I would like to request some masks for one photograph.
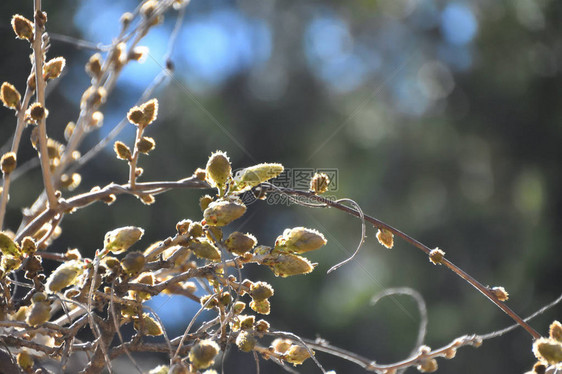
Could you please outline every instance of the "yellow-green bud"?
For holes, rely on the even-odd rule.
[[[43,67],[43,76],[45,80],[58,78],[65,66],[66,60],[62,57],[56,57],[46,62]]]
[[[429,261],[435,265],[440,265],[442,262],[444,258],[445,254],[446,253],[438,248],[434,248],[436,249],[431,250],[429,254]]]
[[[6,274],[19,268],[22,262],[20,256],[16,257],[8,255],[3,255],[2,257],[1,255],[0,266],[0,271],[1,277],[5,276]]]
[[[241,255],[251,250],[257,243],[256,238],[252,235],[248,233],[244,234],[240,232],[236,231],[231,233],[225,242],[226,248],[231,252],[238,255]]]
[[[212,197],[208,195],[205,195],[200,198],[199,202],[201,210],[204,211],[209,205],[213,200],[213,198]]]
[[[271,343],[271,347],[275,350],[274,351],[279,353],[283,353],[287,352],[292,345],[292,341],[287,339],[279,338],[277,338]]]
[[[203,228],[200,222],[192,222],[189,227],[189,235],[195,238],[203,236],[204,233]]]
[[[305,347],[299,345],[293,344],[284,355],[284,359],[288,362],[293,364],[295,366],[302,364],[302,363],[311,356]]]
[[[243,331],[240,331],[237,337],[235,342],[238,348],[243,352],[251,352],[254,348],[257,342],[255,337],[254,336],[250,331],[246,330],[241,330]]]
[[[48,279],[46,283],[46,289],[50,292],[59,292],[64,288],[77,283],[78,277],[83,273],[84,269],[83,263],[75,260],[71,260],[66,262],[62,264],[55,270],[51,274]]]
[[[232,172],[231,164],[225,152],[217,151],[211,155],[207,163],[206,168],[206,178],[210,185],[218,188],[220,192],[223,190],[227,182],[231,178]]]
[[[249,293],[254,300],[258,301],[267,299],[274,295],[274,291],[271,285],[267,283],[262,281],[257,281],[259,282],[253,283],[250,287],[250,291]]]
[[[559,321],[555,321],[550,325],[549,330],[549,334],[550,338],[555,340],[559,342],[562,342],[562,325]]]
[[[17,256],[21,255],[21,250],[19,246],[8,234],[4,232],[0,232],[0,252],[5,256]]]
[[[232,295],[228,292],[224,292],[219,298],[218,302],[223,306],[228,306],[232,301]]]
[[[245,330],[252,329],[254,325],[255,321],[255,316],[251,315],[240,315],[239,317],[240,325],[240,329]]]
[[[198,342],[192,347],[189,353],[189,359],[193,366],[197,369],[204,369],[209,367],[214,363],[214,359],[219,352],[219,347],[217,343],[211,340],[204,339]]]
[[[257,332],[264,333],[269,331],[270,325],[266,320],[260,319],[255,324],[255,328]]]
[[[28,311],[28,314],[26,320],[27,324],[32,326],[36,326],[46,322],[50,319],[51,311],[50,306],[48,302],[36,302],[38,303],[33,303]]]
[[[37,292],[32,296],[31,301],[32,303],[43,302],[45,302],[47,299],[47,295],[43,292]]]
[[[239,314],[243,312],[246,306],[246,304],[245,303],[241,301],[238,301],[234,303],[232,307],[232,310],[234,314]]]
[[[218,306],[218,302],[217,298],[213,295],[205,295],[200,298],[200,303],[202,307],[203,305],[205,309],[212,309]]]
[[[17,354],[17,363],[20,368],[27,372],[31,370],[33,368],[34,362],[33,358],[28,352],[24,351],[21,352]]]
[[[324,173],[316,173],[311,180],[310,185],[310,191],[311,191],[317,194],[321,194],[327,191],[329,186],[329,177]]]
[[[107,232],[104,238],[104,249],[112,252],[116,254],[124,252],[139,240],[143,236],[144,232],[142,228],[131,226],[126,226]]]
[[[27,236],[22,239],[21,248],[22,253],[29,255],[33,254],[37,249],[37,246],[35,241],[32,237],[28,236]]]
[[[142,335],[153,336],[158,336],[163,335],[163,330],[159,323],[146,313],[142,317],[142,321],[137,318],[134,322],[134,326],[135,330],[140,332]]]
[[[418,365],[417,366],[417,370],[423,373],[428,373],[437,371],[438,367],[437,361],[435,359],[431,358],[422,358]]]
[[[105,102],[107,95],[107,90],[103,87],[97,87],[91,86],[84,92],[81,99],[80,108],[84,109],[89,106],[93,107],[97,107]]]
[[[114,144],[114,150],[117,156],[117,158],[128,161],[132,159],[132,153],[128,146],[124,144],[124,143],[120,141],[116,141]]]
[[[276,276],[286,277],[296,275],[303,274],[307,274],[313,271],[315,265],[314,265],[307,259],[303,257],[297,255],[291,254],[280,254],[282,255],[277,255],[266,258],[263,262],[263,264],[269,266]]]
[[[137,143],[137,147],[140,153],[147,154],[155,148],[155,142],[154,138],[142,136]]]
[[[220,261],[221,257],[220,251],[215,247],[212,243],[205,239],[197,240],[192,241],[189,245],[189,249],[191,249],[197,257],[207,259],[213,261]]]
[[[265,315],[269,315],[271,309],[269,300],[265,299],[263,300],[252,300],[249,305],[251,309],[258,313]]]
[[[0,99],[5,107],[18,110],[21,104],[20,105],[21,96],[17,89],[11,84],[5,81],[0,88]]]
[[[131,276],[140,273],[143,269],[146,262],[146,258],[144,256],[141,252],[134,251],[129,253],[125,256],[121,262],[122,269],[126,272],[125,273]]]
[[[179,221],[176,225],[176,229],[179,234],[182,235],[186,234],[188,231],[192,221],[189,219],[185,219],[181,221]]]
[[[389,249],[391,249],[392,248],[394,244],[393,239],[393,233],[385,229],[381,228],[382,229],[379,229],[376,235],[377,238],[380,244],[384,246]]]
[[[242,202],[225,200],[220,199],[211,203],[207,207],[204,212],[204,216],[206,223],[212,226],[224,226],[239,218],[244,214],[246,210],[246,206]]]
[[[26,18],[20,15],[13,15],[11,23],[13,29],[18,39],[24,39],[29,41],[33,41],[34,31],[34,26],[32,22]]]
[[[280,235],[276,241],[275,249],[293,253],[302,253],[318,249],[327,243],[326,239],[321,233],[316,230],[300,227],[290,229],[286,229],[281,237]]]
[[[275,163],[262,163],[239,171],[234,178],[234,190],[241,192],[248,190],[270,179],[277,177],[283,172],[284,168],[281,164]]]

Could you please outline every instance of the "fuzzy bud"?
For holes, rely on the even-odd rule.
[[[225,242],[225,245],[228,251],[238,255],[241,255],[251,250],[257,243],[256,238],[252,235],[248,233],[244,234],[240,232],[236,231],[231,233]]]
[[[133,124],[141,128],[145,127],[152,123],[156,119],[158,112],[158,103],[157,99],[152,99],[139,106],[136,106],[130,109],[127,115],[128,120]]]
[[[234,314],[239,314],[243,312],[246,306],[246,304],[245,303],[241,301],[238,301],[234,303],[232,307],[232,310]]]
[[[273,296],[274,295],[274,291],[271,285],[265,282],[261,281],[254,283],[250,286],[250,291],[249,293],[254,300],[258,301],[267,299]]]
[[[393,233],[383,228],[379,228],[377,233],[376,236],[380,244],[384,246],[389,249],[393,248],[394,243],[393,238],[394,238]]]
[[[205,239],[201,239],[203,240],[198,240],[194,241],[189,244],[189,249],[191,249],[198,258],[204,258],[213,261],[220,261],[221,257],[220,251],[210,242]]]
[[[48,113],[48,112],[42,104],[38,102],[34,102],[36,103],[31,104],[27,110],[26,113],[26,118],[33,122],[37,122],[47,117]]]
[[[52,272],[47,281],[46,285],[46,289],[51,292],[59,292],[64,288],[77,283],[78,277],[83,273],[84,269],[83,263],[79,261],[72,260],[64,263],[59,266],[56,270]]]
[[[144,137],[144,136],[136,143],[138,151],[144,154],[148,154],[150,151],[154,149],[155,145],[155,141],[153,138],[149,137]]]
[[[176,228],[177,232],[181,235],[184,235],[188,233],[189,227],[191,225],[192,221],[189,219],[185,219],[181,221],[180,221],[176,224]]]
[[[232,175],[232,170],[229,158],[227,157],[226,153],[220,151],[216,151],[210,156],[206,166],[206,178],[210,185],[218,188],[220,192],[224,189],[226,184]]]
[[[3,256],[14,256],[16,257],[21,255],[21,250],[18,244],[13,240],[11,236],[4,232],[0,232],[0,252],[1,252]]]
[[[492,287],[494,288],[490,288],[490,290],[498,299],[500,301],[504,302],[508,300],[509,296],[509,295],[505,289],[503,288],[505,287]]]
[[[275,249],[287,252],[296,253],[302,253],[318,249],[327,243],[326,239],[321,233],[316,230],[304,228],[303,226],[290,229],[286,229],[282,236],[278,237],[276,241]]]
[[[437,371],[438,367],[437,361],[435,359],[431,358],[422,358],[418,365],[417,366],[418,371],[422,372],[423,373],[428,373]]]
[[[13,109],[19,110],[21,103],[20,104],[21,96],[17,89],[11,84],[5,81],[0,88],[0,99],[5,107]]]
[[[131,226],[124,227],[118,228],[106,233],[104,240],[104,249],[112,252],[115,254],[121,253],[125,251],[135,243],[143,236],[144,232],[142,228]]]
[[[203,236],[204,233],[203,228],[200,222],[192,222],[189,227],[188,233],[190,233],[188,234],[194,238],[197,238]]]
[[[163,335],[163,331],[161,325],[154,319],[146,313],[142,315],[142,321],[139,319],[135,319],[134,324],[135,331],[139,331],[142,335],[153,336],[158,336]]]
[[[550,338],[557,341],[562,343],[562,324],[558,321],[554,321],[550,326],[549,330],[549,334]]]
[[[292,341],[287,339],[280,338],[276,338],[271,344],[271,346],[274,350],[274,351],[282,354],[288,351],[289,349],[292,345]]]
[[[246,191],[270,179],[277,177],[283,172],[284,168],[281,164],[273,163],[262,163],[239,171],[234,178],[234,190],[241,192]]]
[[[285,277],[302,274],[307,274],[313,271],[314,265],[309,260],[304,257],[292,254],[281,254],[279,255],[273,255],[263,260],[263,264],[269,266],[273,273],[277,276]]]
[[[313,193],[320,194],[325,193],[328,189],[330,181],[328,176],[324,173],[316,173],[311,180],[310,185],[310,191],[315,192]]]
[[[33,41],[34,35],[34,26],[32,22],[26,18],[20,15],[14,15],[11,22],[12,26],[17,38],[24,39],[29,41]]]
[[[121,262],[121,266],[125,273],[131,276],[140,273],[143,269],[146,262],[145,256],[141,252],[135,251],[129,253],[125,256]]]
[[[212,226],[224,226],[241,217],[246,212],[246,206],[240,201],[230,201],[221,199],[210,203],[204,212],[204,216],[206,223]]]
[[[288,350],[285,354],[284,359],[288,362],[293,364],[294,366],[302,364],[304,361],[310,357],[308,350],[304,347],[299,345],[293,344]]]
[[[88,123],[87,131],[90,131],[94,129],[100,128],[103,124],[104,117],[103,113],[99,111],[95,111],[91,116],[90,120]]]
[[[65,66],[66,60],[62,57],[56,57],[46,62],[43,67],[43,76],[45,80],[58,78]]]
[[[146,205],[152,205],[155,201],[155,199],[153,195],[151,194],[144,194],[139,196],[138,196],[142,203]]]
[[[86,90],[82,96],[80,104],[80,109],[84,109],[88,107],[97,107],[104,103],[106,99],[107,93],[106,89],[103,87],[97,87],[91,86]]]
[[[1,278],[6,275],[6,274],[19,268],[22,262],[21,258],[7,255],[3,255],[2,257],[1,255],[0,266],[0,278]]]
[[[143,63],[146,59],[147,56],[149,52],[149,48],[144,46],[135,46],[132,51],[130,51],[128,58],[130,60],[136,61],[140,63]]]
[[[271,310],[271,306],[269,300],[265,299],[263,300],[252,300],[249,305],[251,309],[258,313],[265,315],[269,315]]]
[[[205,211],[209,205],[213,200],[213,198],[212,197],[208,195],[205,195],[201,197],[199,201],[200,207],[202,211]]]
[[[150,18],[154,13],[158,4],[156,0],[146,0],[141,7],[140,12],[145,18]]]
[[[246,330],[242,330],[238,335],[235,342],[238,348],[243,352],[251,352],[254,348],[257,342],[255,337],[254,336],[250,331]]]
[[[26,323],[32,326],[36,326],[42,324],[46,322],[50,319],[51,312],[50,303],[42,301],[44,302],[37,302],[32,304],[30,308],[26,319]]]
[[[189,353],[189,359],[193,366],[198,369],[204,369],[209,367],[214,363],[214,359],[219,352],[220,349],[217,343],[211,340],[204,339],[198,342],[192,347]]]
[[[269,331],[270,325],[266,320],[260,319],[262,320],[258,320],[255,324],[255,328],[257,332],[264,333]]]
[[[446,253],[438,248],[434,248],[436,249],[431,250],[429,254],[429,261],[435,265],[440,265],[442,262],[444,258],[445,254]]]
[[[37,250],[37,246],[35,241],[32,237],[28,236],[27,236],[22,239],[21,245],[21,249],[22,253],[27,254],[28,256],[32,254]]]
[[[194,171],[193,176],[202,181],[205,181],[206,179],[206,172],[204,169],[198,168]]]
[[[114,144],[114,150],[117,156],[117,158],[128,161],[132,159],[132,153],[128,146],[122,142],[117,140]]]
[[[9,174],[15,170],[17,164],[17,160],[16,155],[14,152],[8,152],[3,155],[2,156],[0,160],[0,167],[4,175],[8,175]]]
[[[69,176],[68,174],[63,174],[61,177],[61,187],[68,189],[69,191],[73,191],[75,189],[80,185],[81,181],[81,175],[77,173],[73,173]]]
[[[254,325],[255,321],[255,316],[251,315],[242,315],[239,317],[240,325],[240,329],[245,330],[252,329]]]
[[[34,363],[33,357],[27,352],[23,351],[17,354],[17,362],[18,366],[26,372],[30,372],[33,367]]]
[[[102,69],[102,59],[101,54],[97,53],[93,54],[95,55],[92,55],[86,65],[86,72],[93,78],[98,79],[101,77]]]

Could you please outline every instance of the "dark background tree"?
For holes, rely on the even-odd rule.
[[[194,1],[186,8],[186,17],[171,58],[175,66],[175,77],[157,91],[161,106],[154,155],[142,164],[146,180],[177,178],[188,175],[216,149],[227,151],[235,166],[243,167],[260,161],[280,162],[292,170],[324,168],[338,170],[336,197],[352,197],[367,212],[401,229],[428,245],[443,248],[452,260],[483,283],[504,286],[512,295],[508,304],[525,317],[560,294],[562,202],[561,185],[562,58],[561,3],[554,1],[500,1],[492,2],[392,0],[343,2],[327,1]],[[483,333],[509,325],[510,320],[479,294],[449,272],[428,263],[427,258],[400,240],[391,252],[377,245],[373,228],[368,230],[369,239],[358,259],[328,276],[325,271],[353,252],[360,236],[360,222],[335,211],[257,202],[249,206],[249,218],[237,229],[257,231],[259,241],[272,241],[287,225],[317,227],[327,234],[329,247],[311,256],[320,265],[312,276],[277,281],[269,274],[261,274],[276,288],[270,320],[274,326],[310,337],[318,335],[341,347],[375,358],[381,363],[406,357],[414,342],[420,320],[413,301],[403,297],[386,298],[372,308],[368,299],[386,288],[409,286],[421,291],[429,305],[428,345],[439,346],[464,333]],[[136,1],[45,1],[52,41],[50,56],[65,55],[69,69],[49,94],[48,101],[57,108],[49,119],[49,135],[62,141],[65,124],[78,116],[77,101],[89,82],[82,68],[93,51],[61,40],[61,35],[107,44],[118,31],[120,13],[134,8]],[[65,238],[56,244],[63,251],[84,240],[71,234],[88,226],[92,252],[101,245],[101,237],[118,222],[146,227],[148,241],[168,235],[179,219],[198,214],[198,192],[174,192],[159,199],[152,209],[133,199],[120,200],[114,210],[99,205],[64,219]],[[442,372],[521,372],[532,367],[531,338],[520,328],[506,336],[486,342],[479,350],[461,349],[453,361],[439,361]],[[145,64],[126,71],[104,112],[107,128],[121,119],[165,63],[163,56],[175,19],[169,18],[148,41],[151,52]],[[29,70],[27,45],[14,39],[9,23],[12,14],[32,15],[31,1],[0,3],[2,54],[0,76],[22,89]],[[41,186],[37,168],[15,182],[8,211],[7,227],[18,228],[18,208],[30,204]],[[82,169],[84,190],[128,172],[109,151]],[[152,305],[158,310],[185,308],[183,313],[167,318],[168,328],[180,330],[187,324],[196,305],[161,298]],[[233,353],[230,372],[246,372],[255,366],[250,357]],[[531,323],[541,333],[561,314],[559,305]],[[8,140],[15,122],[9,111],[0,112],[0,139]],[[348,373],[363,372],[353,366],[319,354],[326,367]],[[34,156],[28,141],[24,142],[23,159]],[[97,143],[99,133],[91,133],[85,145]],[[313,372],[312,363],[306,363],[303,372]],[[123,132],[121,139],[132,139],[132,132]],[[266,366],[268,374],[281,370]]]

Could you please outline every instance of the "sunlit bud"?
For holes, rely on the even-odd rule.
[[[431,358],[422,358],[418,364],[417,366],[417,370],[423,373],[428,373],[437,371],[438,367],[437,361],[435,359]]]
[[[208,195],[205,195],[201,197],[199,201],[201,210],[204,211],[206,210],[209,205],[213,200],[213,198],[212,197]]]
[[[232,296],[229,292],[225,292],[220,296],[218,301],[220,305],[225,306],[231,305],[229,304],[232,303]]]
[[[200,222],[192,222],[189,227],[189,235],[195,238],[203,236],[204,233],[203,228]]]
[[[10,316],[10,319],[16,321],[23,321],[25,320],[28,313],[29,307],[30,306],[21,306],[16,312]]]
[[[150,285],[150,286],[154,285],[154,276],[152,273],[146,272],[141,274],[140,274],[134,282],[136,283]],[[137,291],[133,290],[129,291],[132,298],[136,300],[145,301],[150,299],[151,297],[150,293],[141,291]]]
[[[316,173],[311,180],[310,185],[310,191],[311,191],[317,194],[321,194],[327,191],[329,186],[329,181],[330,183],[329,177],[324,173]]]
[[[153,14],[158,4],[157,1],[153,0],[146,0],[141,7],[140,12],[145,18],[150,18]]]
[[[215,295],[205,295],[201,297],[200,298],[200,304],[206,309],[212,309],[218,306],[218,301]]]
[[[14,109],[19,110],[21,103],[20,105],[21,96],[17,89],[11,84],[5,81],[0,88],[0,99],[5,107]]]
[[[264,333],[269,331],[270,325],[266,320],[260,319],[255,324],[255,328],[257,332]]]
[[[137,143],[137,147],[140,153],[147,154],[152,150],[153,150],[155,146],[155,142],[153,138],[149,137],[146,137],[142,136]]]
[[[393,233],[383,228],[379,228],[377,233],[376,236],[380,244],[384,246],[389,249],[393,248],[394,243],[393,238],[394,238]]]
[[[194,171],[193,175],[198,179],[202,181],[205,181],[206,179],[206,172],[204,169],[198,168]]]
[[[181,235],[187,234],[187,233],[192,222],[190,219],[184,219],[176,224],[176,228],[177,232]]]
[[[143,236],[144,232],[142,228],[131,226],[126,226],[107,232],[104,238],[104,249],[112,252],[115,254],[121,253],[125,251],[135,243]]]
[[[131,276],[140,273],[143,269],[146,262],[146,259],[142,253],[137,251],[128,253],[121,261],[121,266],[125,273]]]
[[[216,187],[221,191],[223,191],[227,182],[231,178],[232,174],[232,170],[229,158],[225,155],[227,154],[221,151],[216,151],[210,156],[206,166],[206,176],[207,180],[211,186]]]
[[[86,65],[86,72],[93,78],[98,79],[101,77],[102,69],[102,58],[100,53],[94,53],[96,54],[92,55]]]
[[[133,19],[133,14],[129,12],[124,12],[126,13],[123,13],[120,19],[120,21],[123,27],[124,28],[128,27],[131,22]]]
[[[305,347],[299,345],[293,344],[284,355],[284,359],[288,362],[296,366],[301,364],[311,356]]]
[[[135,331],[139,331],[142,335],[153,336],[159,336],[163,334],[162,328],[158,322],[146,313],[142,317],[142,321],[139,319],[135,319],[134,324]]]
[[[127,61],[127,57],[126,52],[127,47],[126,43],[122,42],[116,45],[111,51],[108,56],[108,60],[113,64],[115,70],[119,70],[120,69],[125,65]]]
[[[1,252],[3,256],[17,256],[21,255],[21,250],[19,246],[12,238],[12,237],[5,232],[0,232],[0,252]]]
[[[176,10],[178,10],[186,6],[190,3],[191,0],[174,0],[173,7]]]
[[[231,233],[225,242],[226,248],[231,252],[238,255],[241,255],[251,250],[257,243],[256,238],[252,235],[246,232],[246,234],[236,231]]]
[[[27,324],[32,326],[36,326],[42,324],[46,322],[50,319],[51,310],[49,302],[38,302],[32,304],[28,311],[28,314],[26,320]]]
[[[87,89],[82,96],[80,106],[81,109],[84,109],[88,107],[97,107],[104,103],[107,95],[107,90],[103,87],[96,87],[92,86]]]
[[[240,329],[244,330],[251,329],[253,328],[255,321],[255,316],[251,315],[242,315],[239,317],[240,323]]]
[[[281,164],[273,163],[262,163],[239,171],[234,178],[234,189],[238,191],[245,191],[260,184],[261,183],[278,176],[283,172],[284,168]]]
[[[544,361],[551,365],[558,364],[562,362],[562,343],[554,339],[540,338],[535,341],[533,345],[533,351],[537,359]]]
[[[29,41],[33,41],[34,30],[34,26],[32,22],[26,18],[20,15],[14,15],[11,22],[12,26],[17,38],[24,39]]]
[[[88,123],[88,130],[91,130],[99,128],[103,125],[104,116],[102,112],[98,111],[95,111],[92,115],[89,122]]]
[[[190,361],[195,368],[200,369],[204,369],[210,366],[214,363],[214,359],[219,352],[219,348],[218,344],[214,341],[205,339],[206,340],[201,340],[194,345],[191,349],[188,356]]]
[[[37,246],[35,241],[32,237],[28,236],[27,236],[22,239],[21,246],[21,252],[25,254],[30,255],[34,253],[37,249]]]
[[[72,260],[66,262],[62,264],[55,270],[51,274],[48,279],[46,283],[46,289],[50,292],[59,292],[64,288],[77,283],[79,276],[83,273],[84,269],[83,263],[79,261]]]
[[[31,302],[34,303],[43,302],[47,301],[47,295],[43,292],[36,292],[31,298]]]
[[[457,349],[455,348],[448,348],[444,353],[444,357],[447,359],[451,359],[455,357],[456,355]]]
[[[74,131],[75,127],[75,123],[73,122],[68,122],[65,128],[64,133],[64,137],[66,141],[69,141]]]
[[[135,176],[138,177],[142,176],[142,175],[144,171],[144,169],[140,167],[136,167],[135,172]]]
[[[31,104],[27,110],[26,113],[26,118],[30,120],[31,121],[36,122],[42,120],[42,119],[47,117],[48,113],[48,112],[42,104],[38,102],[34,102],[36,103]]]
[[[212,226],[224,226],[241,217],[246,212],[246,206],[240,201],[233,201],[221,199],[210,203],[204,212],[204,216],[206,223]]]
[[[114,194],[110,194],[103,198],[102,197],[102,201],[108,205],[110,205],[114,202],[116,201],[116,195]]]
[[[149,52],[149,48],[145,46],[137,46],[133,48],[133,49],[129,54],[129,60],[133,60],[142,63],[145,61],[147,56]]]
[[[269,266],[273,273],[277,276],[285,277],[302,274],[307,274],[313,271],[314,265],[306,258],[297,255],[289,254],[282,254],[267,259],[263,261],[263,264]]]
[[[157,118],[158,110],[158,103],[157,99],[152,99],[139,106],[136,106],[130,109],[127,115],[128,120],[133,124],[139,127],[143,128],[147,126],[153,122]]]
[[[204,258],[213,261],[220,261],[221,257],[220,251],[211,243],[207,240],[204,239],[200,240],[195,240],[189,244],[189,248],[193,251],[196,256],[200,258]]]
[[[562,324],[558,321],[554,321],[550,326],[549,330],[549,334],[550,338],[555,340],[559,342],[562,342]]]
[[[280,338],[276,338],[271,344],[271,347],[276,351],[274,352],[283,353],[287,352],[292,345],[292,341],[287,339]]]
[[[81,175],[77,173],[73,173],[72,175],[64,174],[62,175],[60,180],[61,182],[61,187],[65,188],[71,191],[78,187],[81,181]]]
[[[267,255],[271,253],[272,249],[271,247],[263,245],[258,245],[254,250],[255,255]]]
[[[6,175],[10,174],[16,168],[17,162],[16,154],[13,152],[6,152],[0,159],[0,167],[2,171],[3,174]]]
[[[31,92],[35,91],[36,87],[36,78],[35,73],[30,73],[27,80],[27,85],[31,91]]]
[[[66,60],[62,57],[56,57],[46,62],[43,67],[43,76],[45,80],[58,78],[65,66]]]
[[[238,314],[242,313],[246,306],[246,305],[244,302],[238,301],[233,304],[232,309],[233,313]]]
[[[505,289],[503,288],[505,287],[492,287],[494,288],[490,288],[490,290],[498,299],[498,300],[503,302],[508,300],[509,296],[509,295]]]
[[[275,249],[295,253],[302,253],[318,249],[327,243],[325,237],[319,232],[317,230],[309,229],[302,227],[295,227],[297,228],[287,229],[283,232],[283,235],[277,238],[276,242]]]
[[[44,26],[47,21],[47,13],[44,11],[37,11],[35,14],[35,19],[37,22],[40,28],[44,27]]]
[[[112,256],[105,256],[101,261],[102,264],[109,269],[113,270],[117,269],[120,265],[120,261],[116,258]]]
[[[431,250],[429,254],[429,261],[432,263],[436,265],[440,265],[442,262],[444,258],[445,254],[446,253],[438,248],[434,248],[436,249]]]
[[[26,372],[30,372],[34,365],[34,361],[32,356],[27,352],[25,351],[21,351],[17,356],[17,362],[18,366]]]
[[[269,300],[265,299],[263,300],[252,300],[249,305],[251,309],[258,313],[262,314],[267,315],[270,313],[271,308]]]
[[[268,299],[274,295],[274,291],[271,285],[265,282],[261,281],[254,283],[250,286],[250,291],[249,293],[253,299],[257,301],[262,300]]]
[[[250,331],[246,330],[241,330],[243,331],[240,331],[237,337],[235,342],[238,348],[243,352],[251,352],[254,348],[257,342],[255,337],[254,336]]]

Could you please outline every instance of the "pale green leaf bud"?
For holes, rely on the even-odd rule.
[[[112,252],[116,254],[124,252],[140,239],[143,235],[145,231],[141,228],[132,226],[127,226],[125,227],[118,228],[106,233],[104,240],[104,249]]]
[[[215,247],[212,243],[205,239],[197,240],[192,241],[189,245],[189,249],[190,249],[194,252],[196,256],[200,258],[204,258],[213,261],[220,261],[221,257],[220,251]]]
[[[59,292],[64,288],[77,283],[78,277],[82,274],[84,270],[84,266],[82,262],[74,260],[66,262],[62,264],[55,270],[51,274],[48,279],[46,283],[46,289],[50,292]]]
[[[286,229],[282,236],[278,237],[276,241],[275,249],[295,253],[302,253],[318,249],[327,243],[327,242],[323,234],[315,230],[302,227],[298,227],[290,229]]]
[[[238,192],[244,192],[270,179],[277,177],[283,172],[284,168],[281,164],[275,163],[263,163],[250,167],[246,168],[238,172],[234,178],[234,190]]]
[[[304,361],[310,357],[310,355],[306,348],[302,346],[294,344],[289,349],[285,354],[284,358],[287,362],[291,363],[295,366],[302,364]]]
[[[36,326],[42,324],[46,322],[50,319],[51,314],[51,310],[49,302],[38,302],[32,304],[30,308],[25,322],[32,326]]]
[[[230,234],[225,243],[226,248],[231,252],[238,255],[241,255],[251,250],[257,243],[256,238],[252,235],[248,233],[245,234],[237,231]]]
[[[241,330],[243,331],[240,331],[237,337],[235,342],[238,348],[243,352],[251,352],[254,348],[257,342],[255,337],[254,336],[250,331],[246,330]]]
[[[143,269],[146,262],[145,256],[141,252],[135,251],[129,253],[125,256],[121,262],[121,266],[126,273],[131,276],[140,273]]]
[[[215,151],[210,157],[207,163],[206,168],[206,178],[210,185],[219,189],[219,191],[222,191],[232,175],[232,170],[229,158],[227,156],[225,152],[219,151]]]
[[[189,359],[193,366],[198,369],[204,369],[209,367],[214,363],[214,359],[219,352],[220,349],[217,343],[211,340],[204,339],[198,342],[192,347],[189,353]]]
[[[21,255],[21,250],[19,246],[9,235],[4,232],[0,232],[0,252],[5,256],[14,256],[16,257]]]
[[[221,199],[210,203],[204,212],[204,216],[206,223],[212,226],[224,226],[241,217],[246,212],[246,207],[241,201],[233,201]]]

